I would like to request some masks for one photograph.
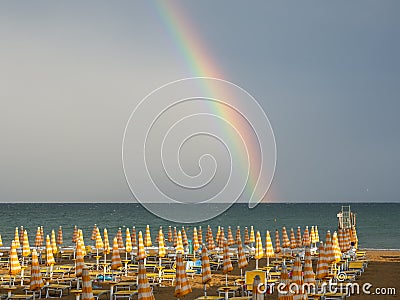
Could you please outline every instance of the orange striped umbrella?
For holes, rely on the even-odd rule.
[[[250,243],[255,243],[256,241],[255,233],[254,230],[253,226],[251,226],[250,233]]]
[[[159,241],[159,234],[156,235],[156,240],[155,241],[157,245]],[[160,226],[159,231],[161,230],[162,232],[162,226]]]
[[[295,249],[297,245],[296,242],[295,236],[293,228],[291,228],[290,235],[290,247],[291,249]]]
[[[110,247],[108,235],[108,232],[106,228],[105,227],[103,232],[104,240],[104,246],[103,251],[104,257],[104,261],[106,264],[107,254],[111,253],[110,252]]]
[[[72,242],[75,243],[77,242],[78,233],[78,229],[76,225],[75,224],[72,238]]]
[[[281,300],[294,300],[293,295],[290,290],[290,288],[291,280],[290,280],[286,266],[287,265],[283,265],[282,267],[279,283],[282,287],[278,291],[278,299]]]
[[[193,232],[193,246],[194,256],[197,250],[198,250],[200,246],[198,240],[198,236],[197,229],[198,228],[194,227]]]
[[[173,240],[173,246],[175,247],[177,246],[177,242],[178,236],[176,227],[174,227]]]
[[[82,272],[84,265],[84,256],[82,252],[81,242],[79,238],[77,238],[76,249],[76,262],[75,273],[77,277],[81,277],[82,276]]]
[[[189,244],[188,241],[187,235],[184,227],[182,225],[182,233],[181,231],[182,236],[182,240],[183,246],[187,246]]]
[[[244,244],[246,245],[250,244],[250,241],[248,229],[249,228],[245,227],[245,235]]]
[[[209,250],[211,251],[215,249],[215,247],[212,231],[211,227],[208,226],[207,235],[207,245]]]
[[[222,273],[226,275],[226,285],[228,285],[228,273],[232,271],[233,269],[233,268],[230,257],[229,251],[229,247],[226,238],[224,242],[223,255],[223,266]]]
[[[117,244],[119,249],[123,249],[124,248],[124,244],[122,235],[122,231],[121,228],[118,228],[117,234],[116,238],[117,236]]]
[[[96,233],[95,247],[97,252],[97,256],[98,256],[98,252],[99,250],[104,248],[104,244],[101,236],[99,228],[97,228]]]
[[[51,235],[51,245],[53,253],[53,254],[57,254],[58,252],[57,244],[56,243],[56,239],[55,232],[56,231],[52,230]]]
[[[197,237],[198,235],[198,241],[200,245],[203,245],[203,237],[202,228],[200,225],[198,231]]]
[[[23,257],[26,257],[30,255],[31,253],[28,237],[27,231],[26,230],[24,231],[23,242],[22,253]]]
[[[358,248],[358,238],[356,228],[355,226],[352,226],[351,233],[351,242],[353,242],[356,249]]]
[[[150,231],[149,225],[146,226],[146,231],[145,235],[144,244],[145,247],[151,247],[152,245],[152,241]]]
[[[219,225],[217,231],[215,238],[215,241],[218,246],[220,244],[219,240],[220,240],[221,231],[221,227]]]
[[[275,235],[275,253],[279,253],[281,252],[280,241],[279,231],[276,228]]]
[[[296,246],[297,248],[301,248],[302,246],[302,240],[301,229],[299,225],[297,228],[296,242]]]
[[[113,240],[112,260],[111,265],[111,270],[118,270],[121,266],[122,268],[122,264],[120,256],[119,249],[118,240],[116,236]]]
[[[282,248],[289,248],[290,246],[290,240],[289,240],[287,232],[286,227],[282,227]]]
[[[258,269],[258,265],[259,259],[263,258],[264,257],[264,253],[262,243],[261,236],[259,231],[257,231],[256,242],[255,253],[254,257],[256,260],[256,269]]]
[[[41,245],[41,236],[40,227],[38,227],[37,230],[35,238],[35,247],[40,247]]]
[[[38,255],[35,248],[32,252],[31,271],[30,286],[30,290],[35,291],[41,289],[44,285],[44,284],[40,270],[40,268],[38,260]]]
[[[311,243],[310,235],[309,233],[308,226],[306,226],[303,236],[302,242],[303,246],[308,247],[310,247]]]
[[[350,250],[351,246],[350,234],[350,230],[351,229],[347,228],[345,230],[344,245],[345,243],[345,251],[346,251]]]
[[[343,238],[344,238],[343,234],[343,230],[344,229],[340,228],[338,230],[338,241],[339,247],[341,251],[341,252],[345,252],[343,251],[344,247],[344,243]]]
[[[21,271],[21,266],[19,262],[17,253],[15,241],[13,240],[11,244],[10,250],[9,265],[9,275],[16,275],[20,273]],[[10,281],[11,283],[11,278]]]
[[[305,251],[305,261],[303,270],[304,274],[304,283],[315,284],[315,274],[312,267],[311,253],[309,248],[307,247]]]
[[[22,242],[24,237],[23,234],[24,236],[24,226],[21,225],[20,227],[19,234],[19,241]]]
[[[93,294],[92,291],[92,281],[91,281],[88,268],[86,266],[83,268],[82,275],[82,291],[81,300],[94,300]]]
[[[316,271],[316,278],[321,279],[322,279],[327,276],[328,276],[328,263],[326,259],[325,251],[325,247],[323,243],[321,241],[319,248],[319,254]]]
[[[275,255],[274,251],[271,238],[270,235],[270,233],[267,229],[266,234],[266,242],[265,251],[265,255],[267,258],[267,266],[269,266],[269,258],[275,257],[273,256]]]
[[[78,235],[77,239],[81,240],[80,241],[80,244],[83,256],[84,256],[88,253],[86,253],[86,249],[83,236],[83,233],[81,229],[78,229]]]
[[[131,236],[129,228],[126,228],[126,235],[125,244],[126,258],[127,260],[127,254],[132,252],[133,248],[132,245]]]
[[[53,250],[51,244],[49,235],[47,235],[46,238],[46,264],[47,266],[51,266],[55,264],[55,262],[53,254]]]
[[[240,239],[241,241],[241,235],[240,226],[237,226],[237,229],[235,239],[235,240],[238,245],[238,240]]]
[[[62,226],[59,226],[58,232],[57,235],[57,243],[60,247],[63,243],[63,237]]]
[[[165,257],[166,253],[165,244],[164,235],[162,229],[159,230],[158,241],[158,255],[160,258],[160,264],[161,262],[161,258],[164,257]]]
[[[248,266],[248,262],[243,249],[242,243],[240,237],[239,238],[237,241],[238,247],[238,266],[241,270],[241,276],[242,274],[242,269],[246,268]]]
[[[136,230],[135,226],[133,226],[131,236],[131,240],[132,246],[133,248],[137,247],[137,239]]]
[[[317,243],[316,237],[315,233],[314,226],[311,227],[310,236],[311,244],[313,244]]]
[[[211,280],[211,270],[209,260],[209,258],[207,254],[207,249],[204,245],[202,248],[201,262],[202,268],[201,274],[202,276],[202,283],[204,286],[204,296],[207,296],[206,291],[206,284],[210,282]]]
[[[337,232],[335,231],[332,238],[332,243],[334,255],[334,262],[337,263],[341,260],[341,251],[339,245],[337,234]]]
[[[41,240],[41,245],[39,246],[42,246],[44,242],[44,230],[43,226],[40,226]]]
[[[155,299],[150,285],[146,274],[146,269],[143,260],[140,260],[138,266],[138,300],[153,300]],[[162,229],[161,231],[160,229],[161,233],[162,235]]]
[[[192,292],[192,290],[189,282],[186,275],[186,272],[183,260],[183,254],[179,251],[176,256],[176,274],[175,289],[174,296],[178,298],[180,298]]]
[[[147,256],[144,246],[143,238],[142,233],[143,232],[139,231],[138,238],[138,246],[137,255],[136,259],[138,260],[142,260],[146,258]]]
[[[16,227],[15,232],[14,238],[15,246],[16,248],[20,248],[21,247],[19,238],[19,234],[18,227]]]
[[[222,227],[220,230],[220,233],[218,241],[218,247],[221,249],[223,249],[225,241],[225,237],[224,230]]]
[[[298,288],[298,289],[295,294],[294,299],[304,300],[308,299],[307,294],[302,293],[302,288],[304,283],[302,269],[302,264],[299,256],[298,255],[295,259],[294,265],[292,271],[292,281]]]
[[[96,238],[98,229],[97,224],[94,224],[93,230],[92,231],[91,240],[94,240],[95,242]]]
[[[172,228],[173,227],[169,226],[168,231],[168,242],[171,243],[173,242],[173,239]]]
[[[232,234],[231,228],[229,225],[228,230],[227,237],[228,241],[228,245],[230,246],[235,244],[235,241]]]
[[[325,258],[328,264],[328,265],[333,262],[335,261],[335,257],[334,252],[332,240],[330,231],[328,230],[326,235],[325,244]]]
[[[318,243],[320,240],[318,229],[318,226],[315,226],[315,234],[316,242]]]
[[[176,253],[184,253],[184,248],[182,240],[182,235],[180,230],[178,233],[177,244],[175,248]]]

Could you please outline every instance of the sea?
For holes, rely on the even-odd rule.
[[[289,230],[300,226],[303,232],[305,226],[318,226],[319,234],[323,240],[327,230],[333,231],[337,230],[338,221],[337,214],[342,209],[342,205],[350,205],[351,210],[356,214],[356,225],[360,248],[369,249],[400,249],[400,203],[270,203],[263,203],[250,210],[246,204],[235,204],[222,214],[205,222],[193,224],[177,224],[160,218],[154,215],[137,203],[87,203],[83,204],[73,203],[2,203],[0,207],[0,233],[4,246],[9,246],[13,238],[16,227],[24,226],[28,233],[31,246],[33,246],[36,231],[38,226],[43,226],[45,234],[50,234],[53,229],[57,232],[60,225],[63,229],[64,245],[72,245],[72,237],[74,225],[83,230],[83,236],[89,243],[94,223],[102,230],[107,228],[110,239],[117,233],[118,228],[122,229],[124,234],[126,228],[135,226],[137,231],[146,229],[146,225],[150,225],[153,240],[161,225],[166,235],[168,226],[185,227],[189,239],[194,226],[203,226],[203,236],[207,225],[211,226],[215,235],[217,226],[227,227],[231,225],[234,236],[236,231],[236,226],[241,226],[242,234],[245,227],[254,226],[255,231],[259,230],[264,238],[266,229],[271,231],[273,241],[275,229],[281,230],[283,225]],[[210,203],[210,212],[213,208]]]

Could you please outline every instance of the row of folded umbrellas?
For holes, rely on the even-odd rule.
[[[280,234],[278,230],[275,231],[275,247],[272,246],[271,236],[268,229],[265,234],[265,247],[267,252],[271,252],[280,253],[282,249],[288,248],[293,249],[315,245],[320,240],[317,226],[312,226],[310,232],[307,225],[302,235],[300,226],[297,229],[297,234],[292,227],[289,234],[284,226],[282,229],[282,243],[280,238]],[[165,243],[169,243],[175,247],[177,251],[190,244],[184,227],[178,231],[176,227],[169,226],[168,233]],[[124,242],[121,228],[118,229],[116,237],[119,248],[129,252],[138,247],[136,227],[133,227],[131,232],[127,227],[125,234],[125,244]],[[352,242],[357,248],[358,240],[355,227],[344,229],[339,229],[337,234],[340,250],[344,252],[349,250]],[[101,250],[106,254],[110,253],[110,246],[107,229],[104,228],[102,237],[99,229],[95,223],[90,240],[94,240],[94,246],[97,250]],[[208,225],[205,242],[209,250],[213,250],[217,248],[222,249],[225,238],[224,228],[219,226],[214,240],[212,229]],[[15,228],[14,242],[17,249],[21,247],[20,239],[22,242],[22,256],[29,256],[30,250],[28,235],[21,225],[21,229]],[[54,229],[48,238],[54,254],[58,253],[58,247],[63,246],[63,233],[61,225],[58,230],[57,238]],[[203,235],[201,227],[198,228],[194,227],[192,241],[193,250],[197,251],[203,243]],[[249,231],[246,226],[244,233],[244,245],[256,243],[256,236],[261,235],[258,230],[256,235],[252,225]],[[239,226],[234,239],[230,225],[227,231],[227,237],[228,246],[237,245],[242,236]],[[34,243],[35,247],[42,247],[44,240],[44,232],[43,227],[38,227]],[[78,239],[80,239],[85,253],[83,234],[82,230],[75,226],[73,231],[72,242],[76,244]],[[145,247],[150,247],[153,245],[149,225],[147,225],[143,241]],[[159,243],[160,237],[164,233],[161,226],[156,239],[156,243]],[[3,246],[2,240],[0,234],[0,246]]]
[[[315,278],[323,278],[328,276],[329,265],[340,261],[342,254],[339,245],[338,239],[336,234],[331,235],[329,230],[326,235],[325,242],[320,243],[317,267],[315,274],[312,266],[310,248],[306,246],[304,269],[298,255],[296,258],[292,272],[291,280],[284,265],[282,268],[281,275],[281,282],[294,282],[298,284],[315,282]],[[143,238],[141,232],[139,232],[138,239],[138,246],[137,259],[139,263],[138,272],[138,291],[140,295],[140,299],[154,299],[152,292],[145,273],[144,261],[147,255],[145,250]],[[75,268],[76,276],[82,277],[82,300],[92,299],[90,278],[84,263],[84,254],[82,250],[82,237],[78,231],[76,245],[76,263]],[[190,284],[187,278],[183,260],[183,248],[177,251],[176,260],[176,276],[175,297],[181,297],[191,292]],[[43,282],[40,271],[37,251],[33,248],[32,253],[30,286],[32,290],[37,290],[43,286]],[[202,283],[206,285],[211,279],[211,272],[207,248],[204,244],[201,250],[202,272]],[[223,238],[223,264],[222,273],[227,274],[233,270],[228,242],[228,239]],[[13,240],[10,251],[10,275],[17,275],[21,270],[16,249],[15,241]],[[111,270],[118,270],[122,267],[117,238],[115,236],[113,243]],[[241,269],[247,268],[248,262],[242,244],[240,237],[238,237],[238,267]],[[254,258],[258,260],[264,257],[260,233],[257,232],[255,240],[256,241]],[[46,265],[50,266],[54,264],[53,253],[49,238],[47,238],[46,245]],[[159,254],[160,258],[166,255],[161,250],[164,246],[164,238],[161,229],[158,240],[159,246]]]

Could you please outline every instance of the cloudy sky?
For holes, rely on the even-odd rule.
[[[276,136],[277,158],[276,172],[267,201],[294,202],[324,202],[399,201],[400,154],[400,97],[400,3],[396,1],[273,1],[171,1],[168,7],[159,2],[142,1],[9,1],[0,3],[0,202],[132,202],[132,195],[126,183],[121,162],[121,144],[126,123],[132,111],[142,98],[161,85],[182,78],[201,75],[218,77],[238,84],[254,96],[268,115]],[[200,75],[188,58],[198,58],[197,63],[203,70]]]

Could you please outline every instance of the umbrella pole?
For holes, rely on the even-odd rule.
[[[267,257],[267,266],[269,266],[269,257]]]
[[[258,261],[260,260],[256,259],[256,269],[258,269]]]
[[[204,284],[204,296],[207,297],[207,291],[206,284]]]
[[[226,286],[228,286],[228,274],[226,274]]]

